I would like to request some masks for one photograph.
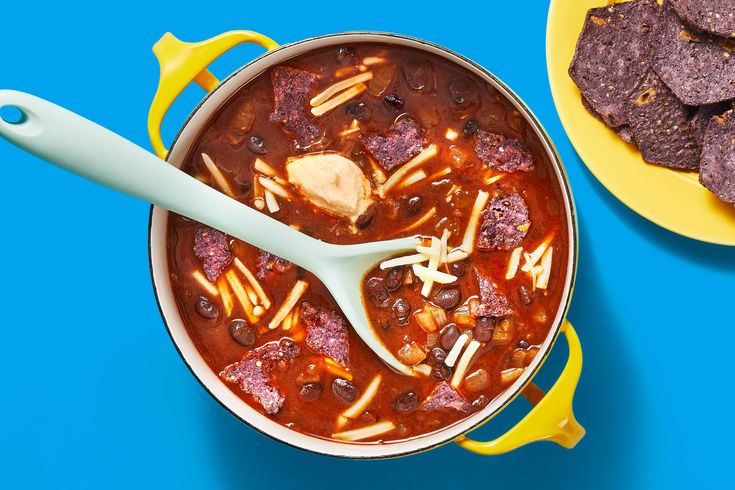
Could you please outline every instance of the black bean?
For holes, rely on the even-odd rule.
[[[410,303],[406,300],[402,298],[398,298],[394,303],[392,307],[392,316],[398,325],[404,325],[408,324],[411,312],[411,307]]]
[[[335,58],[338,64],[345,66],[356,65],[359,63],[359,59],[355,50],[349,47],[342,46],[337,49],[335,53]]]
[[[442,381],[446,380],[450,378],[452,373],[452,369],[445,364],[437,364],[433,366],[431,375],[435,379]]]
[[[526,306],[529,306],[533,301],[533,294],[529,289],[522,285],[519,288],[518,293],[522,303]]]
[[[466,120],[463,126],[462,133],[465,138],[469,138],[477,132],[479,128],[479,123],[475,118],[470,118]]]
[[[347,113],[355,119],[359,121],[365,121],[369,119],[371,115],[370,108],[363,102],[359,102],[354,104],[349,104],[346,108]]]
[[[461,334],[460,330],[455,323],[450,323],[441,329],[440,334],[439,343],[442,348],[446,350],[450,350],[454,345],[457,340]]]
[[[417,394],[413,391],[406,391],[398,396],[395,400],[393,406],[396,411],[400,413],[409,413],[413,411],[417,408],[419,400]]]
[[[246,181],[240,184],[240,194],[245,195],[249,194],[252,188],[252,182],[248,181]]]
[[[235,341],[244,346],[250,346],[254,345],[257,337],[255,329],[244,320],[234,320],[229,327],[229,331],[231,336]]]
[[[459,305],[462,295],[458,286],[449,286],[441,289],[434,295],[433,302],[438,306],[446,310],[450,310]]]
[[[495,327],[493,320],[489,317],[478,317],[475,322],[474,335],[474,339],[480,342],[487,342],[492,338]]]
[[[308,401],[312,401],[317,399],[321,396],[323,389],[321,383],[317,382],[308,382],[303,385],[299,391],[299,395],[304,399]]]
[[[462,108],[470,107],[478,102],[478,90],[476,85],[468,76],[461,75],[454,78],[450,83],[449,89],[451,98],[456,104]]]
[[[206,319],[216,319],[219,315],[219,308],[207,298],[201,295],[196,301],[195,306],[196,312],[201,316]]]
[[[376,277],[371,277],[366,283],[366,293],[368,297],[376,307],[385,307],[388,305],[390,298],[388,290],[382,278]]]
[[[367,211],[360,216],[358,218],[355,222],[355,225],[358,229],[363,230],[369,227],[374,221],[376,214],[376,206],[371,206]]]
[[[405,102],[396,94],[390,94],[384,97],[384,104],[390,109],[399,112],[404,108]]]
[[[408,216],[414,216],[418,214],[421,210],[423,206],[423,198],[419,196],[413,196],[406,200],[401,203],[401,207],[405,212]]]
[[[249,150],[253,153],[257,155],[265,155],[267,152],[267,145],[265,140],[261,137],[257,135],[251,135],[247,140],[247,146]]]
[[[435,365],[444,363],[446,359],[447,355],[447,351],[439,347],[436,347],[430,351],[430,355],[429,355],[431,362]]]
[[[353,403],[358,397],[360,393],[359,389],[352,383],[342,378],[336,378],[332,384],[332,391],[337,398],[344,403],[349,404]]]
[[[463,275],[464,275],[466,268],[466,262],[464,261],[457,261],[459,262],[454,262],[450,264],[450,270],[452,274],[459,277]]]
[[[389,269],[384,279],[384,283],[389,291],[395,291],[402,285],[405,269],[402,265],[398,267],[394,267]]]
[[[414,90],[420,90],[426,87],[432,74],[430,65],[427,60],[419,58],[413,58],[406,61],[403,65],[403,73],[409,87]]]
[[[518,342],[518,347],[522,349],[526,349],[529,347],[529,343],[527,341],[523,339]]]

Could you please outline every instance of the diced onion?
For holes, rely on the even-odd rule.
[[[457,388],[461,382],[468,368],[472,358],[480,347],[481,343],[473,339],[469,344],[463,353],[458,363],[450,383],[455,388]]]
[[[453,367],[458,358],[460,354],[462,349],[467,342],[469,338],[468,334],[464,333],[458,337],[453,346],[448,353],[444,363],[449,367]]]
[[[454,141],[458,138],[459,134],[458,132],[451,128],[448,128],[445,133],[445,137],[447,140]]]
[[[395,429],[394,423],[390,421],[382,421],[375,424],[361,428],[332,434],[332,438],[348,441],[357,441],[384,434]]]
[[[508,266],[505,278],[509,280],[514,278],[517,272],[520,262],[523,247],[516,247],[513,251],[509,260]]]
[[[510,368],[500,372],[501,378],[501,382],[506,384],[516,379],[524,372],[525,368]]]

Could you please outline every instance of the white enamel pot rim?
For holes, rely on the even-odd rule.
[[[479,76],[497,89],[510,100],[529,123],[544,146],[562,188],[568,224],[567,230],[570,247],[564,293],[551,330],[528,369],[505,391],[480,411],[448,427],[407,440],[382,444],[368,443],[344,443],[303,434],[282,426],[251,407],[232,392],[229,388],[205,362],[188,333],[175,301],[169,277],[166,240],[167,236],[168,211],[155,206],[151,208],[149,228],[149,253],[151,272],[155,293],[161,314],[167,329],[178,351],[186,364],[205,389],[225,408],[236,417],[260,432],[286,444],[315,453],[341,457],[362,459],[395,457],[423,451],[452,441],[488,420],[513,400],[533,377],[551,349],[566,315],[573,287],[577,258],[577,226],[573,200],[567,176],[556,151],[546,132],[537,119],[520,99],[494,75],[475,63],[442,47],[422,40],[393,34],[369,32],[350,32],[316,37],[286,45],[262,55],[233,73],[203,99],[190,115],[172,145],[168,158],[171,164],[181,167],[199,133],[213,114],[245,83],[269,68],[297,55],[320,48],[351,43],[372,42],[385,43],[410,47],[428,52],[454,62]]]

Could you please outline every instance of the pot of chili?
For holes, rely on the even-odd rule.
[[[238,200],[321,240],[344,244],[415,235],[423,237],[416,252],[382,262],[362,280],[366,312],[377,335],[417,376],[408,377],[389,370],[354,334],[319,279],[284,260],[155,206],[151,210],[149,244],[152,276],[159,308],[171,337],[188,367],[209,393],[237,418],[274,439],[315,453],[352,458],[385,458],[420,452],[452,441],[479,454],[500,454],[537,440],[549,440],[571,449],[585,434],[572,413],[572,399],[583,364],[579,339],[565,317],[571,297],[577,260],[577,231],[573,200],[565,170],[544,128],[519,97],[485,68],[440,46],[413,38],[386,33],[354,32],[322,36],[283,46],[252,31],[232,31],[200,43],[183,43],[167,32],[154,47],[162,72],[147,124],[155,152],[164,159]],[[163,117],[180,92],[193,81],[207,92],[167,150],[159,133]],[[500,438],[489,442],[472,441],[466,433],[491,419],[521,393],[534,405],[526,416]],[[268,51],[219,82],[207,68],[217,57],[240,43],[257,43]],[[547,394],[531,383],[560,333],[567,337],[570,354],[563,372]]]

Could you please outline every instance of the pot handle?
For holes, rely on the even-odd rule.
[[[534,384],[526,385],[522,393],[534,406],[528,414],[509,431],[495,440],[487,442],[476,441],[461,435],[455,442],[465,449],[483,455],[496,455],[505,453],[532,442],[546,440],[554,442],[568,449],[572,448],[585,436],[585,430],[575,419],[572,406],[574,393],[581,373],[582,363],[582,354],[581,345],[576,332],[568,321],[565,321],[560,330],[566,334],[569,345],[569,357],[565,367],[555,384],[546,394]]]
[[[198,43],[189,43],[181,41],[169,32],[165,33],[152,48],[160,64],[160,73],[159,84],[148,115],[148,131],[154,151],[160,158],[165,159],[168,152],[162,140],[160,129],[164,117],[173,102],[184,89],[193,81],[207,91],[211,91],[219,84],[218,80],[207,68],[211,63],[225,52],[239,44],[253,42],[270,51],[279,47],[275,41],[261,34],[251,31],[231,31]]]

